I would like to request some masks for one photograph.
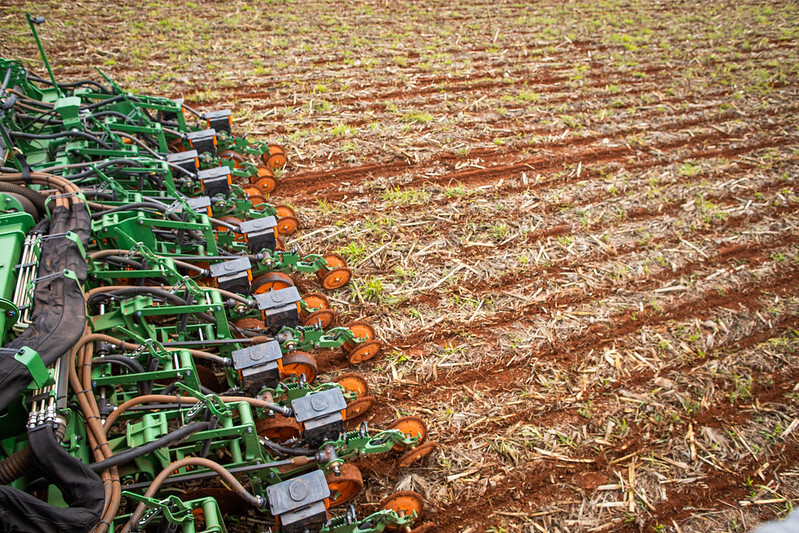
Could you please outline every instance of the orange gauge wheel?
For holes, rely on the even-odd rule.
[[[376,400],[373,396],[362,396],[348,403],[345,412],[347,420],[352,420],[366,413],[375,404]]]
[[[258,187],[251,185],[246,185],[242,187],[252,205],[255,206],[261,205],[266,203],[266,198],[262,195],[261,191]]]
[[[277,290],[294,286],[294,282],[290,276],[281,272],[269,272],[255,277],[252,283],[252,291],[253,295],[265,293],[271,290]]]
[[[332,308],[329,299],[324,294],[315,292],[303,294],[302,300],[305,302],[305,309],[302,313],[303,316],[307,316],[315,311],[322,310],[328,310]]]
[[[389,426],[389,429],[394,429],[398,430],[408,438],[419,437],[417,441],[417,446],[423,443],[427,436],[427,430],[425,422],[421,418],[414,416],[406,416],[398,419]],[[398,444],[392,448],[397,451],[401,451],[405,448]]]
[[[300,351],[296,351],[283,356],[283,374],[298,376],[305,374],[305,380],[309,383],[313,382],[317,375],[318,369],[315,358],[311,355],[305,352]]]
[[[331,252],[323,255],[323,258],[326,260],[328,268],[331,270],[337,268],[346,267],[347,265],[345,258],[337,253]]]
[[[354,394],[359,398],[368,394],[369,390],[368,384],[364,377],[359,374],[350,372],[341,375],[334,380],[347,392]]]
[[[292,438],[296,438],[300,437],[301,431],[300,427],[294,418],[288,418],[277,415],[274,417],[264,417],[256,420],[256,427],[258,435],[266,437],[275,442],[282,443]]]
[[[283,148],[278,145],[269,145],[269,154],[262,154],[262,160],[267,167],[273,170],[282,169],[287,163],[287,157]]]
[[[335,319],[335,312],[329,309],[325,309],[316,311],[308,315],[302,319],[302,326],[313,326],[318,325],[323,329],[329,328],[333,323]]]
[[[230,160],[234,162],[234,167],[237,168],[244,162],[244,157],[240,154],[232,150],[225,150],[218,153],[219,160],[226,159]]]
[[[417,448],[412,449],[402,456],[397,461],[397,466],[404,468],[409,466],[413,463],[433,452],[437,447],[437,443],[433,442],[428,442],[415,447]]]
[[[285,217],[296,217],[296,213],[293,208],[289,206],[284,204],[276,205],[274,207],[276,211],[276,217],[280,218]]]
[[[360,492],[363,487],[363,479],[360,470],[355,466],[349,463],[345,463],[340,466],[340,475],[337,476],[333,473],[327,474],[326,479],[331,494],[329,499],[330,503],[330,507],[337,507],[353,499]]]
[[[391,510],[403,516],[408,516],[415,512],[418,517],[421,513],[424,506],[424,500],[422,496],[412,491],[401,491],[390,495],[381,503],[381,508],[385,510]]]

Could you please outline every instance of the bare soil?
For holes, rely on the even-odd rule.
[[[352,370],[338,351],[319,354],[328,378],[347,370],[364,372],[379,402],[365,418],[372,427],[384,427],[402,413],[423,416],[440,448],[420,464],[400,470],[389,456],[360,462],[366,484],[357,509],[366,514],[392,491],[412,489],[426,495],[429,530],[443,532],[746,531],[764,521],[785,516],[799,499],[799,176],[798,153],[799,7],[790,1],[641,2],[329,1],[134,3],[113,7],[95,0],[75,4],[2,2],[0,53],[21,58],[42,73],[21,14],[26,8],[49,18],[40,31],[59,79],[97,78],[91,67],[97,65],[130,90],[180,97],[199,109],[232,108],[238,130],[285,145],[291,159],[273,199],[296,207],[305,228],[295,242],[310,252],[337,251],[347,257],[358,279],[333,296],[342,323],[363,317],[374,323],[388,347],[379,357]],[[263,517],[244,516],[243,530],[263,527]],[[315,291],[314,279],[298,282]]]

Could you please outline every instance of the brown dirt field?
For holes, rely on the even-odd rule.
[[[332,296],[342,322],[363,317],[373,322],[389,348],[355,370],[365,373],[379,401],[365,419],[376,428],[405,413],[423,416],[440,448],[421,463],[400,471],[389,456],[361,461],[366,487],[356,503],[360,514],[371,512],[388,492],[412,489],[426,495],[429,530],[444,532],[740,532],[784,515],[799,501],[799,79],[799,6],[789,1],[644,2],[637,0],[590,2],[374,1],[130,2],[112,8],[96,0],[69,6],[54,2],[0,2],[0,54],[20,58],[42,72],[21,14],[26,8],[49,19],[40,30],[59,79],[96,78],[96,64],[129,90],[180,97],[199,109],[232,108],[237,129],[285,145],[291,159],[273,199],[296,207],[305,228],[295,242],[310,252],[337,251],[347,257],[358,279]],[[328,378],[349,369],[339,351],[319,354]],[[244,516],[241,531],[264,527],[263,516]],[[314,290],[315,279],[299,284]]]

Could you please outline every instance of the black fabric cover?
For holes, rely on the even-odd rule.
[[[19,336],[4,347],[16,350],[26,345],[39,353],[46,366],[50,366],[80,339],[86,325],[86,314],[84,298],[81,288],[87,277],[87,265],[76,244],[62,235],[68,231],[75,232],[86,247],[90,233],[90,217],[84,204],[73,204],[71,208],[57,207],[53,209],[48,235],[53,237],[44,239],[41,250],[38,278],[61,272],[66,269],[74,271],[80,283],[61,275],[37,282],[34,292],[34,313],[31,318],[32,324]],[[13,353],[0,354],[0,411],[21,394],[30,381],[30,375],[26,367],[14,359]]]
[[[60,489],[68,508],[59,508],[48,504],[31,495],[8,486],[0,486],[0,532],[41,533],[79,533],[87,531],[97,524],[103,510],[105,497],[101,478],[80,461],[68,454],[58,442],[50,425],[41,425],[29,432],[29,442],[36,465],[49,481]]]

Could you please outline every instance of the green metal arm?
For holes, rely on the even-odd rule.
[[[37,32],[35,26],[44,22],[45,21],[44,17],[40,17],[32,18],[29,13],[25,13],[26,18],[39,50],[44,63],[54,87],[54,88],[61,97],[63,95],[53,73],[52,69],[48,60]]]

